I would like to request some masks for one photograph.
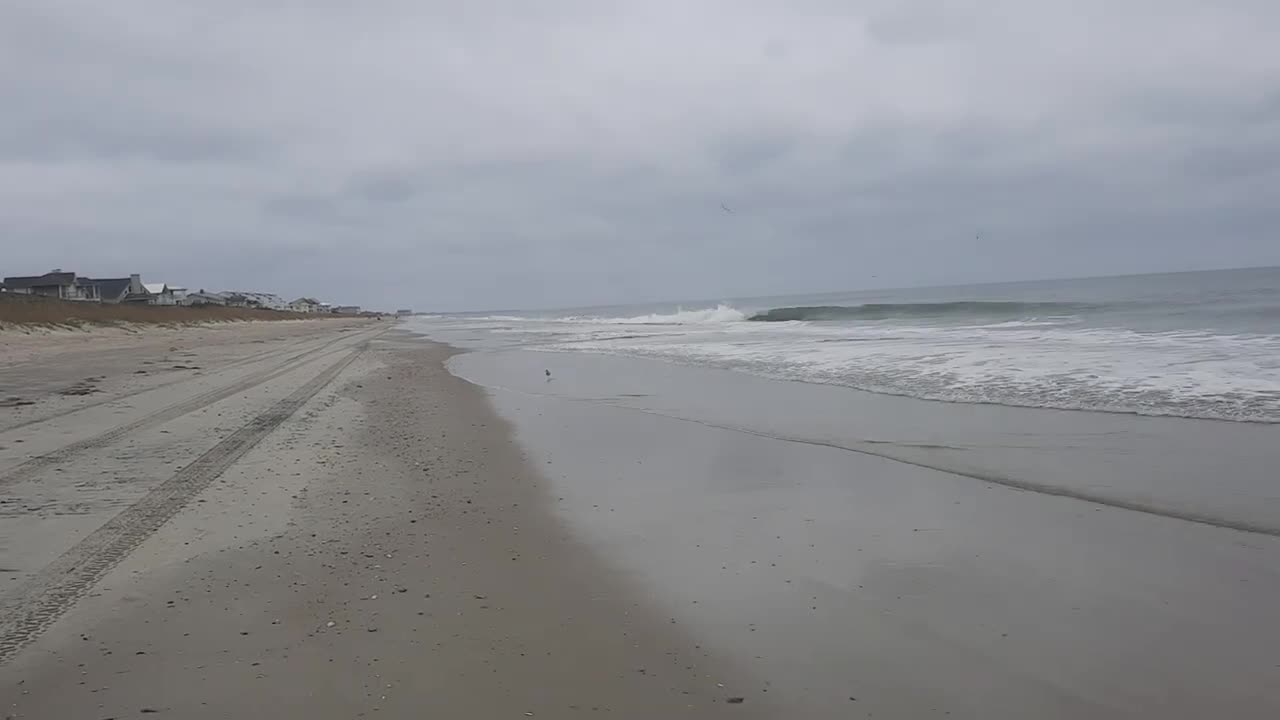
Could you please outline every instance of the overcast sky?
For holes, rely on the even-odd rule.
[[[649,0],[633,2],[578,0],[432,2],[427,0],[20,0],[0,3],[0,275],[31,274],[58,267],[100,277],[141,271],[145,280],[213,289],[259,290],[388,308],[444,309],[555,306],[1270,264],[1280,264],[1280,6],[1275,0]]]

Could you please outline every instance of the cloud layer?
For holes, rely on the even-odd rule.
[[[1280,5],[1270,2],[952,0],[596,3],[583,0],[460,3],[250,0],[179,4],[162,0],[50,0],[0,8],[0,265],[5,275],[61,267],[102,275],[142,271],[147,279],[424,309],[550,306],[1280,263],[1280,48],[1269,31],[1280,26]]]

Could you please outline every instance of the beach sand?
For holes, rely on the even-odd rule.
[[[38,401],[0,423],[0,701],[9,717],[351,718],[355,717],[1272,718],[1280,714],[1279,537],[1180,518],[1166,508],[1204,507],[1226,522],[1271,523],[1270,489],[1256,474],[1267,458],[1266,428],[925,403],[625,358],[509,351],[464,354],[383,324],[302,325],[286,337],[210,335],[173,345],[150,341],[158,354],[197,352],[200,367],[129,385],[127,347],[103,363],[102,395],[62,396],[54,390],[93,363],[87,355],[62,350],[3,380]],[[1215,468],[1209,458],[1178,459],[1217,444],[1238,451],[1215,466],[1239,471],[1232,496],[1205,503],[1190,474],[1164,487],[1158,471],[1131,478],[1133,468]],[[1098,493],[1101,502],[1030,491],[977,478],[992,469]],[[1138,512],[1110,501],[1141,491],[1152,509]]]
[[[27,417],[1,434],[0,479],[5,500],[0,565],[6,568],[0,636],[0,705],[11,718],[130,717],[230,718],[477,717],[777,717],[759,687],[734,662],[701,647],[675,618],[659,613],[643,591],[574,536],[551,507],[556,501],[479,389],[447,373],[442,363],[452,350],[357,326],[316,330],[298,351],[255,361],[224,347],[196,388],[184,382],[36,422]]]
[[[929,402],[626,357],[497,349],[454,357],[452,370],[484,387],[531,457],[543,466],[565,521],[613,564],[641,582],[657,605],[691,630],[701,645],[746,664],[762,691],[748,693],[748,702],[765,696],[789,717],[1146,718],[1280,718],[1280,563],[1274,426]]]

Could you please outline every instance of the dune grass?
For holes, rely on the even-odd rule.
[[[332,316],[259,309],[233,308],[214,306],[184,307],[180,306],[155,306],[128,304],[106,304],[66,301],[32,296],[1,293],[0,298],[0,327],[79,327],[87,325],[100,325],[149,324],[170,325],[232,321],[314,319]]]

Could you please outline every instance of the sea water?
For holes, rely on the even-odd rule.
[[[825,294],[527,312],[473,313],[434,318],[433,323],[514,345],[547,351],[600,353],[642,357],[933,400],[1273,423],[1280,422],[1280,268],[1251,269]]]

